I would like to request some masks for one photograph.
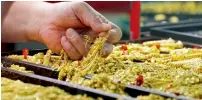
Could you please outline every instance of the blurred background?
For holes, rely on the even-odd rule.
[[[135,27],[136,29],[140,28],[139,33],[135,33],[133,34],[137,34],[141,37],[138,38],[144,37],[145,36],[141,34],[149,34],[149,33],[147,29],[148,26],[156,25],[160,25],[168,23],[177,23],[181,21],[193,20],[195,19],[202,18],[202,12],[201,8],[202,6],[202,2],[196,1],[180,1],[170,2],[172,1],[160,2],[149,1],[145,2],[140,2],[140,11],[135,11],[140,13],[140,15],[136,15],[140,18],[139,20],[135,19],[136,21],[135,23],[139,24],[140,27]],[[90,4],[94,9],[95,9],[102,14],[108,19],[120,27],[123,33],[123,35],[122,40],[126,40],[130,39],[131,29],[131,13],[133,10],[137,10],[139,9],[134,9],[133,4],[135,2],[127,1],[91,1],[86,3]],[[2,44],[2,51],[22,50],[23,48],[36,49],[46,48],[47,47],[43,44],[35,42],[30,42],[28,43],[5,44]]]

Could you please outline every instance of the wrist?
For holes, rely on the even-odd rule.
[[[27,31],[26,32],[26,36],[28,41],[35,41],[44,43],[43,42],[43,41],[40,36],[39,31],[40,33],[40,28],[45,24],[46,24],[49,19],[48,19],[50,16],[51,15],[50,12],[52,9],[52,4],[44,2],[33,2],[33,3],[30,8],[30,16],[28,24],[26,27]]]

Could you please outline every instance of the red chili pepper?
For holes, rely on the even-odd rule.
[[[128,48],[126,44],[122,44],[122,45],[121,49],[125,51],[129,49]]]
[[[160,49],[158,48],[160,48],[160,44],[156,44],[156,48]]]
[[[194,46],[195,49],[200,49],[200,47],[198,46]]]
[[[140,75],[136,78],[136,82],[135,85],[140,86],[144,83],[144,79],[142,75]]]
[[[25,47],[22,51],[23,56],[24,54],[24,59],[27,59],[29,52],[30,51],[26,48]]]

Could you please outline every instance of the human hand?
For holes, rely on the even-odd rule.
[[[101,33],[105,33],[110,32],[106,43],[104,47],[103,57],[109,55],[113,48],[112,43],[119,41],[122,35],[120,28],[108,20],[102,15],[96,11],[85,2],[62,2],[53,4],[44,2],[16,2],[12,4],[12,5],[8,13],[3,22],[4,40],[9,42],[34,41],[38,41],[46,44],[48,48],[55,52],[60,52],[63,48],[71,59],[76,60],[80,59],[84,56],[86,56],[90,48],[91,44],[85,42],[81,35],[82,34],[88,35],[94,38],[98,37]],[[11,40],[9,37],[17,37]]]
[[[113,47],[112,43],[119,41],[122,35],[122,33],[119,27],[114,24],[106,19],[106,18],[96,11],[86,3],[84,2],[62,2],[57,4],[53,4],[52,9],[48,18],[47,17],[48,21],[44,24],[42,25],[39,31],[39,35],[44,43],[52,50],[56,52],[58,52],[63,48],[69,56],[72,59],[76,60],[81,58],[84,56],[86,56],[89,50],[90,46],[90,44],[85,42],[84,40],[81,36],[80,34],[86,34],[94,38],[98,37],[100,32],[108,32],[109,30],[109,36],[107,42],[104,47],[104,55],[102,56],[107,56],[112,51]]]

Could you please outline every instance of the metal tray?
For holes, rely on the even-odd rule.
[[[198,23],[186,24],[177,25],[174,25],[170,26],[160,27],[152,28],[151,31],[151,35],[154,36],[162,37],[166,38],[170,37],[177,40],[180,40],[189,42],[202,45],[202,35],[198,35],[198,36],[188,33],[191,31],[200,31],[198,30],[202,29],[202,22]]]
[[[1,65],[1,77],[6,77],[15,80],[20,80],[26,83],[30,83],[38,85],[47,86],[56,86],[64,90],[69,93],[74,95],[77,94],[86,94],[94,98],[101,97],[104,99],[110,99],[115,100],[119,98],[125,100],[131,100],[135,98],[119,95],[120,94],[108,93],[107,92],[91,88],[84,86],[82,86],[74,84],[68,82],[62,81],[52,78],[50,78],[38,75],[26,73],[15,70],[10,69],[7,67],[2,67]],[[36,66],[32,66],[30,67],[34,67]]]
[[[40,80],[44,81],[44,79],[50,83],[55,83],[55,81],[57,85],[66,84],[72,84],[70,83],[58,80],[57,79],[58,72],[53,69],[53,68],[46,66],[32,63],[28,62],[15,60],[4,57],[2,57],[2,63],[5,67],[2,67],[2,76],[5,76],[11,78],[20,79],[25,81],[26,82],[30,82],[24,79],[31,78],[31,80],[34,78],[36,80]],[[154,94],[160,95],[164,97],[166,97],[180,99],[186,100],[187,99],[193,99],[182,96],[178,96],[174,94],[162,92],[157,90],[145,88],[143,87],[132,85],[126,85],[126,89],[125,90],[130,96],[135,97],[139,96],[140,95],[147,95],[151,93]],[[24,66],[27,70],[31,70],[35,72],[36,75],[32,75],[13,70],[6,68],[7,67],[5,66],[9,66],[12,64],[16,64]],[[135,41],[122,41],[115,44],[121,44],[131,42],[136,42],[140,43],[145,41],[161,39],[157,37],[150,37],[148,38]],[[21,51],[14,51],[16,52],[12,52],[2,53],[2,56],[4,56],[12,54],[21,54]],[[45,50],[36,50],[30,51],[31,56],[32,55],[39,52],[44,52],[48,49],[43,49]],[[100,95],[100,90],[98,90],[90,88],[94,94],[94,90],[96,90],[96,92],[95,93]],[[185,46],[189,47],[193,47],[194,45],[187,43],[185,43]],[[101,95],[107,97],[109,96],[107,95],[107,96],[101,92]],[[14,77],[18,75],[20,75],[20,77],[16,78]],[[80,91],[86,91],[86,89],[85,88],[81,88],[84,89]],[[35,81],[34,81],[31,82],[35,84]],[[71,88],[73,88],[70,86],[66,86]],[[11,75],[14,73],[16,75]],[[24,78],[22,77],[28,77],[26,78],[22,79]],[[11,74],[6,74],[6,73],[10,73]],[[65,85],[64,87],[61,89],[64,89]],[[36,85],[37,84],[37,81],[36,81]],[[111,94],[110,96],[113,97]],[[38,82],[42,85],[40,82]],[[88,95],[91,96],[91,94]],[[117,96],[116,97],[113,98],[117,98]],[[49,85],[48,83],[47,85]],[[117,95],[119,94],[115,94]]]
[[[99,95],[99,97],[108,98],[106,97],[110,96],[110,99],[119,98],[129,99],[133,99],[134,98],[127,97],[123,97],[117,94],[111,94],[106,95],[102,93],[106,93],[106,92],[99,90],[90,88],[86,90],[86,88],[85,86],[81,86],[67,82],[63,81],[57,80],[57,76],[58,72],[51,68],[47,66],[40,65],[28,62],[15,60],[4,57],[2,57],[2,63],[4,67],[1,67],[2,77],[5,77],[13,79],[19,79],[25,82],[41,85],[46,86],[57,86],[61,88],[62,89],[74,88],[76,87],[71,87],[72,85],[76,85],[78,87],[83,87],[78,89],[78,91],[80,91],[83,93],[85,93],[90,96],[95,95]],[[166,97],[180,99],[187,99],[187,98],[180,96],[180,97],[173,94],[161,92],[156,90],[144,88],[142,87],[131,85],[127,85],[125,90],[130,96],[135,97],[139,96],[140,95],[148,95],[152,93],[153,94],[162,95],[160,96]],[[34,71],[35,75],[22,72],[15,70],[10,69],[6,66],[10,66],[12,64],[17,64],[23,66],[28,70],[30,70]],[[89,92],[93,92],[94,94],[91,95],[91,94],[86,93],[86,91]],[[69,84],[73,84],[71,85],[69,86]],[[68,92],[67,89],[66,91]],[[96,93],[94,93],[95,91]],[[44,74],[45,73],[47,74]]]
[[[148,17],[147,21],[144,26],[141,26],[141,32],[145,32],[150,31],[151,28],[165,26],[179,25],[182,24],[198,23],[202,22],[202,15],[197,15],[181,14],[165,14],[167,18],[168,17],[175,16],[179,18],[179,22],[177,23],[172,23],[168,22],[168,21],[168,18],[164,20],[167,21],[167,23],[162,23],[162,21],[156,21],[153,19],[156,14],[152,14],[154,13],[150,14],[141,14],[141,16],[146,16]],[[149,24],[149,23],[153,23],[154,24]]]

